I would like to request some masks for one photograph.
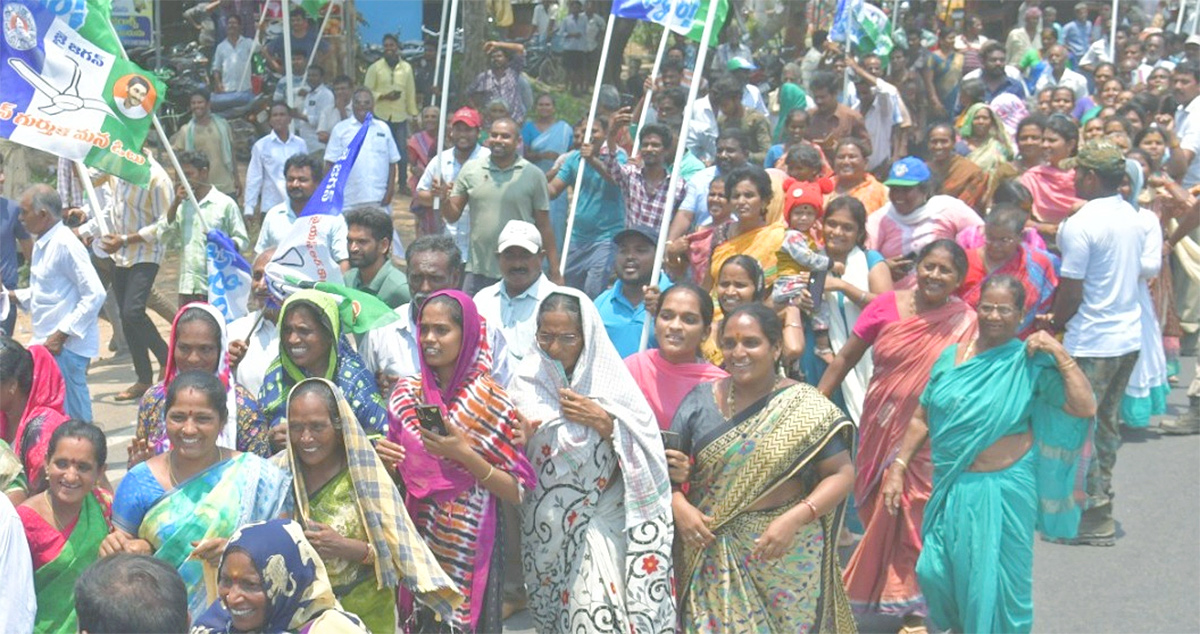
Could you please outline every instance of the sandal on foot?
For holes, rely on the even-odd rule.
[[[114,397],[114,400],[119,402],[124,401],[133,401],[141,398],[142,396],[151,386],[147,384],[139,383],[135,383]]]

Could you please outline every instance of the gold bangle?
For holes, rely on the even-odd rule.
[[[906,461],[901,458],[898,457],[894,459],[894,463],[899,463],[903,468],[907,469],[908,465]]]
[[[489,465],[489,470],[485,476],[485,477],[480,480],[480,484],[486,483],[494,473],[495,469],[494,465]]]
[[[1060,372],[1068,370],[1074,367],[1078,367],[1078,363],[1073,359],[1072,359],[1067,362],[1058,365]]]
[[[809,508],[813,515],[814,520],[819,518],[820,514],[815,506],[808,498],[803,498],[800,502],[805,505]]]
[[[375,562],[376,556],[376,552],[374,546],[369,541],[367,544],[367,551],[363,558],[360,562],[363,565],[369,565]]]
[[[788,323],[784,325],[787,327],[798,328],[803,328],[803,324],[801,323]]]

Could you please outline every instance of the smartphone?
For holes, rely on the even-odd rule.
[[[918,255],[916,251],[910,251],[902,256],[902,259],[906,260],[909,262],[904,266],[905,270],[911,270],[915,268],[916,262]]]
[[[816,271],[811,274],[809,285],[809,289],[813,304],[813,313],[819,310],[823,301],[823,297],[824,289],[828,274],[828,271]]]
[[[625,93],[620,93],[620,108],[631,108],[635,105],[637,101],[633,94]]]
[[[667,430],[660,431],[665,450],[666,449],[671,450],[682,451],[682,442],[681,433]]]
[[[432,405],[421,405],[416,407],[416,413],[419,424],[422,428],[439,435],[445,436],[450,435],[447,430],[439,407]]]

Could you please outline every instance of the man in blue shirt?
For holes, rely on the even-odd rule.
[[[32,248],[31,238],[19,220],[19,207],[16,202],[0,196],[0,279],[5,289],[15,289],[18,283],[18,245],[25,261],[30,262]],[[12,337],[17,311],[15,306],[9,306],[8,314],[0,323],[0,334]],[[4,166],[4,156],[0,153],[0,187],[5,183]]]
[[[1092,41],[1092,25],[1088,20],[1088,6],[1086,2],[1079,2],[1074,6],[1075,20],[1065,26],[1062,32],[1062,43],[1067,46],[1070,53],[1072,63],[1077,64],[1080,59],[1087,51]]]
[[[646,288],[650,283],[658,235],[654,228],[647,226],[637,226],[620,231],[614,239],[617,249],[616,265],[617,279],[613,286],[600,295],[595,302],[610,339],[621,356],[625,358],[639,351],[641,334],[646,318],[644,297]],[[666,276],[661,276],[660,287],[663,291],[671,285]]]

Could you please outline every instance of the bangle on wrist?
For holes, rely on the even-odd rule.
[[[376,552],[374,546],[368,541],[366,553],[360,562],[363,565],[369,565],[374,563],[376,558]]]
[[[495,468],[493,465],[489,465],[489,470],[483,478],[479,480],[480,484],[486,483],[495,472]]]
[[[902,468],[907,469],[908,467],[908,463],[900,457],[896,457],[894,460],[894,463],[899,464]]]
[[[820,515],[815,505],[807,498],[803,498],[799,503],[806,505],[812,513],[813,520],[819,519]]]

